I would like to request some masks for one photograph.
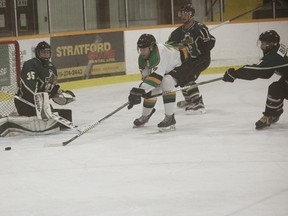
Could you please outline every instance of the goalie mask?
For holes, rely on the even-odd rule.
[[[35,49],[35,53],[36,57],[42,61],[43,63],[47,63],[51,57],[51,47],[47,42],[43,41],[39,43],[38,44]]]
[[[62,91],[53,97],[52,100],[57,104],[61,105],[65,105],[74,101],[75,101],[75,95],[72,91],[68,90],[64,91]]]

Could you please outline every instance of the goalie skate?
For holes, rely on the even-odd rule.
[[[160,132],[164,132],[176,130],[175,123],[176,125],[176,121],[174,117],[174,113],[173,115],[165,115],[165,116],[164,120],[159,123],[158,126]]]
[[[136,128],[144,126],[149,120],[152,115],[153,115],[156,110],[157,109],[153,108],[150,114],[146,116],[143,116],[143,115],[140,117],[134,120],[136,121],[133,122],[134,126],[132,127]]]

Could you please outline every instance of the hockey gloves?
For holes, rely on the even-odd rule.
[[[225,73],[222,80],[225,82],[234,82],[234,81],[236,78],[235,69],[233,68],[229,68]]]
[[[133,106],[141,103],[141,97],[145,94],[145,90],[140,88],[132,88],[131,92],[130,90],[130,95],[128,97],[129,104],[128,106],[129,111]]]
[[[59,90],[59,93],[57,94],[53,97],[52,96],[52,100],[56,103],[60,105],[65,105],[74,101],[75,101],[75,95],[72,91],[68,90]]]
[[[52,89],[49,91],[45,91],[49,93],[49,98],[53,98],[55,95],[59,93],[60,86],[58,85],[53,85]]]

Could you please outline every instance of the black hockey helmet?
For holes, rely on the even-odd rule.
[[[138,40],[137,43],[137,47],[140,48],[154,47],[155,43],[156,45],[156,40],[154,36],[150,34],[142,34]]]
[[[182,17],[180,16],[184,13],[188,13],[191,17],[194,17],[195,13],[195,11],[194,7],[190,4],[185,4],[187,5],[182,6],[178,12],[178,17]]]
[[[263,41],[273,43],[277,45],[278,45],[280,41],[280,37],[276,31],[272,30],[267,30],[269,31],[266,31],[260,34],[259,39],[259,41]]]
[[[51,57],[51,47],[47,42],[43,41],[39,43],[38,44],[35,49],[35,54],[37,58],[45,62],[49,61],[49,60]]]

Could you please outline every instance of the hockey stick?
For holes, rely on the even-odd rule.
[[[118,108],[98,121],[93,123],[85,129],[81,131],[79,131],[81,132],[70,139],[62,143],[62,146],[66,146],[67,145],[84,134],[89,131],[95,127],[99,124],[106,119],[110,117],[128,105],[129,105],[129,102],[126,102],[126,103],[122,105]],[[157,97],[163,95],[163,93],[165,94],[182,90],[189,88],[195,88],[200,85],[202,85],[213,82],[217,81],[222,80],[222,77],[221,77],[210,80],[201,82],[200,82],[196,84],[183,87],[178,88],[170,91],[168,91],[154,95],[148,98],[155,97]]]
[[[260,5],[262,6],[259,6],[255,8],[245,12],[235,17],[231,18],[231,19],[224,22],[216,26],[209,29],[209,31],[211,31],[222,26],[235,20],[245,15],[258,9],[263,7],[265,5]]]
[[[98,121],[93,123],[84,129],[85,130],[79,131],[81,132],[70,139],[66,141],[65,140],[62,144],[62,146],[66,146],[67,145],[84,134],[94,128],[99,124],[105,120],[106,119],[110,117],[125,107],[130,103],[128,102],[126,102],[126,103],[122,105],[115,110]]]
[[[205,81],[204,81],[190,85],[189,85],[182,87],[178,87],[173,90],[167,91],[157,94],[146,97],[143,98],[147,99],[160,96],[162,95],[171,93],[187,89],[193,89],[201,85],[202,85],[218,81],[223,79],[223,77],[219,77],[214,79],[213,79]]]
[[[73,124],[73,123],[66,119],[60,116],[56,113],[52,113],[51,119],[52,118],[56,121],[66,126],[79,132],[81,132],[81,130],[77,128],[79,127]],[[35,105],[28,101],[16,95],[10,95],[17,99],[26,104],[32,107],[35,107]]]

